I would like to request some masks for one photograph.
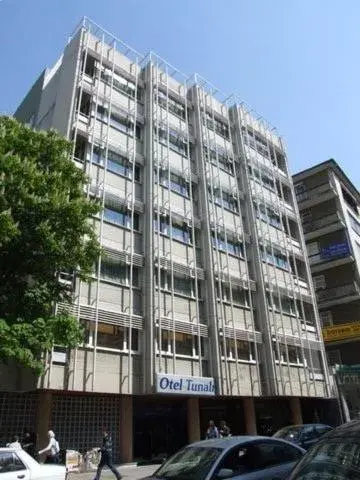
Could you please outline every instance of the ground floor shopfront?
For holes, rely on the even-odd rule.
[[[200,396],[166,395],[157,394],[144,396],[90,394],[58,391],[38,391],[24,394],[0,393],[0,439],[2,447],[13,434],[21,434],[26,428],[37,432],[39,446],[46,445],[46,432],[50,428],[55,431],[62,448],[74,449],[83,453],[99,445],[103,428],[107,427],[113,435],[115,461],[120,463],[146,459],[165,453],[169,455],[187,443],[203,438],[207,423],[212,418],[217,424],[222,420],[226,420],[233,434],[260,434],[269,435],[285,425],[319,421],[336,426],[339,422],[337,400],[290,397],[269,398]]]

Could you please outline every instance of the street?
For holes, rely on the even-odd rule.
[[[124,480],[137,480],[152,474],[158,467],[157,465],[151,465],[147,466],[143,466],[139,467],[135,466],[122,466],[118,469],[122,476]],[[96,472],[87,472],[85,473],[73,473],[69,475],[69,480],[90,480],[94,478]],[[106,479],[115,478],[113,474],[108,470],[104,468],[101,478]]]

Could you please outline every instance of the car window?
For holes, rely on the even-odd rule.
[[[270,442],[264,443],[258,443],[255,447],[257,451],[257,458],[255,464],[257,469],[261,469],[266,468],[280,464],[290,462],[296,461],[302,457],[302,453],[297,448],[290,445],[276,443]]]
[[[271,467],[280,464],[296,461],[302,457],[302,453],[297,448],[290,445],[283,445],[279,442],[263,442],[254,444],[241,446],[234,449],[225,456],[220,463],[215,474],[221,469],[229,470],[229,476],[236,476]]]
[[[319,436],[324,435],[326,433],[327,433],[332,430],[332,428],[324,425],[317,425],[316,427],[317,433],[318,431]]]
[[[289,426],[291,427],[286,427],[280,430],[274,434],[275,439],[276,438],[280,438],[285,439],[290,441],[294,441],[298,440],[299,437],[301,432],[301,427],[297,427]]]
[[[13,452],[0,452],[0,473],[12,472],[24,470],[26,469],[25,465],[23,464],[17,455]]]
[[[154,475],[155,477],[166,478],[166,480],[203,480],[208,474],[223,450],[212,447],[187,447],[176,454],[172,457],[156,471]]]
[[[319,436],[319,434],[317,430],[314,425],[308,425],[310,426],[305,426],[302,431],[301,437],[303,440],[307,440],[315,438]]]
[[[345,439],[341,440],[337,439],[332,441],[322,442],[315,445],[312,449],[297,466],[290,477],[290,480],[315,480],[319,479],[330,480],[334,479],[339,480],[354,480],[360,478],[360,441],[356,439]]]

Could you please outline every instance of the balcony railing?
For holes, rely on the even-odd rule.
[[[320,229],[331,225],[337,224],[340,220],[338,213],[328,215],[319,219],[314,220],[307,222],[303,224],[303,228],[304,234],[306,234]]]
[[[352,282],[352,283],[316,292],[317,298],[319,303],[324,302],[330,300],[337,299],[350,296],[360,295],[360,287],[356,282]]]
[[[335,193],[333,188],[331,184],[327,182],[309,189],[307,189],[301,192],[297,192],[296,195],[297,200],[299,203],[312,199],[320,198],[328,193],[333,192]]]

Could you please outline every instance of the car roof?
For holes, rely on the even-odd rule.
[[[248,436],[245,435],[241,436],[234,436],[222,438],[211,439],[199,441],[188,445],[189,448],[194,446],[201,447],[210,447],[223,449],[227,449],[242,443],[247,443],[260,440],[267,442],[273,442],[275,441],[279,443],[284,443],[289,444],[288,442],[278,439],[272,437],[254,436]],[[293,444],[290,445],[294,446]]]
[[[335,438],[340,437],[344,438],[349,436],[354,437],[360,437],[360,420],[354,420],[339,426],[335,428],[325,435],[324,440],[326,441]]]
[[[332,428],[334,428],[330,426],[325,424],[319,423],[305,423],[307,424],[302,424],[290,425],[286,427],[282,427],[285,428],[298,428],[320,426]]]

